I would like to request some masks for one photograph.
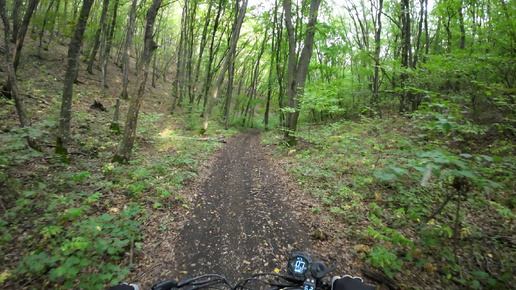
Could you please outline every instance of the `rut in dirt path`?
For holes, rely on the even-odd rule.
[[[309,244],[307,232],[302,229],[294,214],[295,206],[289,205],[279,174],[272,169],[262,150],[259,131],[254,130],[241,133],[229,140],[214,163],[210,175],[206,180],[197,196],[191,211],[189,221],[180,233],[175,249],[177,265],[177,275],[181,278],[192,277],[199,274],[214,273],[224,275],[233,283],[256,272],[263,271],[271,271],[275,268],[285,268],[286,257],[291,249],[305,250]]]

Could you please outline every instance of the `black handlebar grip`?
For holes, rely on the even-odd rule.
[[[175,280],[169,280],[167,281],[158,283],[153,285],[151,289],[154,290],[169,290],[173,288],[176,288],[178,284]]]
[[[362,282],[362,281],[357,279],[353,279],[349,277],[345,277],[340,279],[335,280],[332,286],[332,290],[375,290],[374,286],[367,285]]]

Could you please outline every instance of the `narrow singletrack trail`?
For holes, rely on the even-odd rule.
[[[225,144],[212,166],[210,174],[202,186],[189,213],[189,219],[180,233],[174,250],[177,268],[176,273],[179,278],[192,277],[199,274],[214,273],[224,275],[233,283],[258,271],[271,271],[277,268],[283,268],[286,264],[286,257],[291,250],[305,250],[309,245],[308,231],[303,231],[295,212],[296,204],[289,204],[287,193],[279,173],[274,170],[263,151],[258,129],[237,134]]]

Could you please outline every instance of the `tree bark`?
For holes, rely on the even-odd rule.
[[[40,0],[31,0],[28,5],[25,13],[20,27],[16,37],[16,46],[14,51],[13,60],[13,66],[16,72],[18,67],[21,55],[21,51],[23,47],[24,41],[32,15],[36,8]]]
[[[243,0],[240,9],[238,10],[237,19],[232,34],[231,38],[231,42],[229,51],[226,55],[226,59],[220,72],[216,83],[212,90],[210,99],[205,113],[203,126],[204,130],[207,130],[209,123],[211,112],[215,104],[215,102],[218,96],[218,92],[222,83],[225,74],[228,69],[231,59],[231,55],[235,53],[238,40],[240,35],[240,31],[245,15],[247,7],[248,0]]]
[[[197,61],[195,72],[195,75],[194,84],[196,88],[199,80],[200,72],[200,67],[202,59],[207,42],[207,33],[208,29],[211,19],[211,13],[213,5],[213,0],[210,0],[208,9],[205,23],[203,29],[200,46],[199,49],[199,55]],[[214,32],[213,37],[214,38],[215,37],[215,33]]]
[[[11,60],[10,34],[10,24],[6,14],[6,0],[0,0],[0,16],[4,25],[5,60],[8,66],[8,82],[11,89],[11,93],[14,99],[16,109],[20,123],[22,128],[26,128],[29,127],[29,122],[26,113],[23,98],[19,95],[18,90],[16,75],[13,64]],[[34,139],[30,136],[26,136],[25,138],[27,142],[30,147],[36,150],[41,151],[41,149]]]
[[[62,156],[63,161],[68,162],[67,151],[70,135],[71,114],[71,110],[73,94],[73,85],[77,75],[79,55],[85,29],[92,5],[95,0],[83,0],[83,4],[73,37],[70,41],[67,58],[67,67],[64,81],[60,119],[60,124],[56,144],[55,153]]]
[[[379,6],[377,9],[376,25],[375,36],[375,53],[374,57],[375,65],[374,71],[373,90],[373,104],[377,107],[377,111],[380,112],[379,107],[379,74],[380,62],[381,40],[381,35],[382,25],[381,18],[383,6],[383,0],[379,0]]]
[[[129,60],[131,49],[133,32],[133,28],[135,20],[137,0],[133,0],[129,17],[127,25],[126,34],[126,39],[123,54],[123,72],[122,91],[121,95],[122,99],[127,100],[129,99],[129,95],[127,91],[128,84],[129,80],[128,78],[129,72]]]
[[[280,126],[284,131],[285,127],[286,129],[284,108],[285,106],[284,102],[285,90],[285,81],[284,83],[285,75],[285,68],[288,67],[284,65],[285,53],[283,53],[283,58],[281,58],[283,50],[282,48],[283,32],[283,24],[282,26],[283,13],[281,14],[278,23],[277,15],[277,11],[275,15],[275,22],[277,26],[278,35],[277,39],[276,52],[276,71],[279,89],[278,98],[279,118],[279,122]]]
[[[459,23],[461,34],[460,50],[465,48],[466,37],[464,20],[463,11],[463,4],[462,0],[460,2],[460,6],[458,11],[459,19]]]
[[[182,77],[184,68],[184,43],[186,40],[185,29],[186,25],[187,11],[187,1],[183,8],[181,20],[181,28],[179,44],[177,50],[176,76],[174,82],[173,89],[174,87],[174,99],[171,111],[175,110],[176,106],[181,106],[182,101],[183,97],[183,90],[184,82]]]
[[[39,55],[41,55],[42,41],[43,36],[44,34],[45,28],[47,21],[48,18],[47,17],[54,3],[54,0],[51,0],[48,6],[45,14],[44,19],[39,35],[38,56]]]
[[[206,67],[206,71],[207,75],[206,79],[203,84],[203,89],[201,93],[198,98],[198,103],[203,98],[203,112],[206,106],[208,98],[209,88],[213,74],[212,68],[215,55],[214,50],[215,52],[215,40],[216,32],[219,26],[219,23],[223,8],[221,0],[219,2],[217,13],[214,24],[213,29],[212,35],[210,43],[208,64],[207,62]]]
[[[270,62],[268,78],[267,82],[267,94],[266,107],[264,115],[264,122],[265,130],[267,131],[270,129],[268,128],[269,122],[269,114],[270,106],[272,91],[272,80],[275,58],[275,36],[276,30],[275,32],[276,24],[276,14],[277,16],[278,4],[276,0],[275,2],[274,15],[273,21],[274,19],[272,31],[271,52],[271,58]]]
[[[303,94],[310,61],[312,55],[316,23],[321,0],[311,0],[310,5],[309,20],[306,28],[304,44],[298,63],[296,60],[296,42],[292,24],[291,7],[291,0],[284,0],[285,22],[288,35],[289,49],[287,95],[289,111],[287,113],[286,123],[287,127],[285,131],[285,140],[291,145],[296,145],[296,140],[294,134],[297,128],[297,124],[299,115],[299,110],[300,98]]]
[[[153,38],[154,26],[155,21],[158,10],[161,5],[162,0],[153,0],[151,5],[147,11],[146,16],[146,25],[144,37],[144,45],[142,53],[142,70],[138,78],[140,82],[136,97],[132,98],[130,104],[126,120],[126,125],[124,131],[124,136],[119,148],[119,152],[113,157],[113,161],[120,163],[127,163],[130,159],[136,135],[137,122],[138,118],[139,110],[143,100],[146,84],[148,76],[149,66],[151,60],[152,54],[158,47]]]
[[[101,43],[101,32],[103,37],[105,34],[105,23],[107,15],[107,11],[109,6],[109,0],[103,0],[103,5],[99,26],[96,32],[94,42],[88,63],[87,70],[88,73],[93,74],[93,66],[99,47]]]
[[[403,68],[407,69],[411,66],[410,59],[411,39],[410,28],[411,30],[410,19],[410,11],[409,0],[402,0],[401,13],[402,26],[401,28],[402,36],[401,63]],[[406,109],[406,102],[412,99],[412,95],[409,90],[408,92],[402,92],[400,99],[400,112],[404,112]],[[401,84],[402,87],[408,78],[408,73],[404,72],[401,75]]]
[[[107,37],[105,51],[101,60],[102,64],[101,90],[103,90],[108,86],[106,85],[107,79],[107,71],[108,63],[111,51],[113,37],[116,24],[117,14],[118,10],[119,0],[115,0],[114,8],[113,13],[112,19]]]
[[[14,0],[13,3],[12,12],[11,16],[13,24],[12,38],[11,41],[12,43],[16,43],[16,39],[18,34],[20,23],[20,14],[19,16],[20,9],[19,9],[21,6],[23,1],[21,0]]]
[[[232,58],[232,59],[229,66],[228,73],[228,83],[227,94],[225,110],[225,130],[229,130],[229,120],[231,104],[232,97],[233,91],[234,74],[235,68],[235,62],[234,55],[230,57]]]

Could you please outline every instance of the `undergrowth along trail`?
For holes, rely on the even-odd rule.
[[[329,251],[347,251],[358,264],[345,266],[345,272],[355,273],[359,269],[366,269],[366,275],[374,267],[382,270],[388,277],[378,280],[392,280],[396,285],[409,288],[420,287],[428,289],[466,287],[494,287],[511,288],[514,283],[516,264],[516,224],[514,190],[514,145],[488,136],[485,132],[478,135],[460,131],[460,127],[455,127],[453,132],[442,131],[440,127],[428,126],[424,118],[408,121],[403,117],[385,120],[363,118],[357,121],[340,121],[327,126],[307,125],[298,133],[299,143],[296,147],[280,147],[275,151],[276,157],[295,178],[302,189],[318,200],[318,205],[311,210],[324,220],[326,234],[331,241],[347,240],[343,249],[335,241],[327,244]],[[266,144],[277,144],[280,137],[271,132],[266,139]]]

